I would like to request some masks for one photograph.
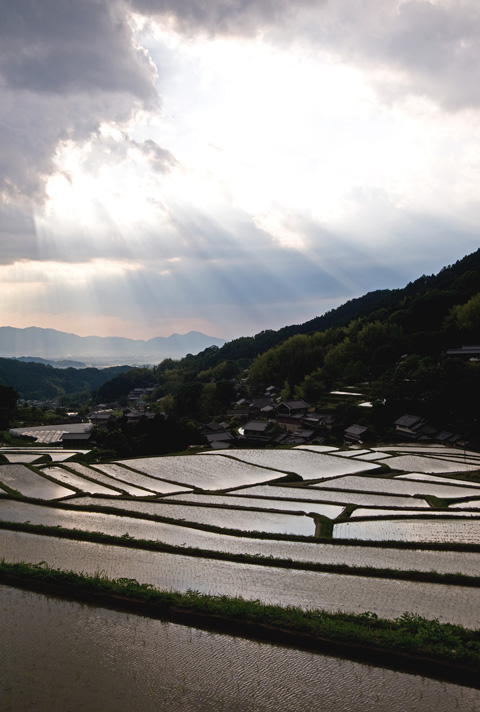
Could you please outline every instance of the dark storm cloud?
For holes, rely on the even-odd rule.
[[[83,140],[96,130],[102,121],[124,121],[137,106],[150,106],[155,99],[154,70],[146,54],[135,47],[125,7],[117,1],[95,0],[0,0],[0,144],[2,148],[0,162],[0,193],[41,198],[44,180],[53,170],[52,160],[59,142],[70,139]]]
[[[114,92],[127,93],[144,100],[152,97],[151,69],[146,55],[135,48],[132,42],[132,35],[123,6],[117,2],[102,0],[3,0],[0,4],[0,70],[7,86],[19,90],[65,94],[87,92]]]

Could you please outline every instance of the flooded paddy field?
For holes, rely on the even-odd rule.
[[[461,544],[480,544],[480,523],[476,520],[465,521],[457,520],[446,520],[440,521],[421,521],[389,520],[353,522],[334,524],[333,538],[340,538],[383,541],[434,542],[443,543],[451,542]]]
[[[41,454],[17,453],[1,453],[10,464],[31,464],[39,460],[42,456]]]
[[[356,508],[350,515],[351,519],[362,517],[380,517],[391,516],[426,517],[424,516],[433,517],[441,516],[475,517],[479,518],[478,524],[480,525],[480,512],[459,510],[451,512],[450,509],[442,509],[408,510],[402,510],[382,508]]]
[[[324,453],[337,451],[339,448],[333,446],[325,445],[305,444],[307,445],[298,445],[293,448],[295,450],[305,450],[320,453]]]
[[[357,456],[370,454],[370,450],[366,449],[350,449],[346,450],[338,450],[335,454],[335,456],[344,457],[355,457]]]
[[[119,495],[118,491],[104,485],[92,481],[73,473],[66,469],[60,466],[53,466],[51,467],[47,467],[42,470],[47,475],[67,486],[71,485],[73,487],[79,490],[93,494],[102,494]]]
[[[405,495],[433,495],[442,498],[466,497],[470,495],[474,496],[478,489],[468,486],[468,484],[454,485],[433,483],[429,481],[419,481],[394,478],[374,477],[346,476],[324,483],[317,483],[314,488],[316,492],[321,492],[324,487],[341,490],[363,490],[367,492],[390,493]]]
[[[102,572],[110,578],[133,578],[142,583],[149,583],[160,589],[184,592],[191,589],[216,595],[241,596],[246,599],[281,605],[294,605],[306,609],[316,608],[334,612],[339,611],[358,613],[371,611],[382,617],[395,618],[409,611],[430,619],[437,618],[441,621],[455,623],[472,628],[479,628],[480,589],[460,586],[284,569],[156,552],[144,551],[87,542],[64,540],[19,532],[4,531],[0,543],[0,556],[11,562],[25,561],[32,563],[45,561],[52,567],[92,574]]]
[[[73,494],[74,490],[62,486],[62,485],[52,482],[31,470],[23,465],[13,464],[11,465],[0,465],[0,486],[4,484],[12,489],[16,490],[25,496],[46,499],[52,499],[62,497]]]
[[[376,452],[369,452],[368,454],[364,454],[356,455],[355,458],[359,460],[364,460],[373,462],[377,460],[381,460],[383,458],[388,458],[389,456],[387,453],[378,451]]]
[[[161,501],[150,502],[119,499],[82,498],[78,500],[77,504],[83,506],[91,504],[100,505],[138,512],[211,525],[219,527],[249,531],[260,531],[264,532],[310,536],[315,536],[315,523],[313,518],[302,515],[252,511],[245,509],[239,510],[226,507],[215,507],[175,504],[176,500],[170,503]],[[70,499],[68,503],[74,503]]]
[[[294,472],[304,479],[315,479],[339,476],[345,474],[378,469],[377,465],[366,463],[352,462],[348,459],[342,458],[327,454],[294,449],[289,450],[228,449],[228,456],[255,465],[269,467],[284,472]],[[213,453],[204,453],[211,458],[216,451],[210,451]]]
[[[196,504],[213,504],[231,506],[249,507],[265,509],[282,510],[292,512],[312,513],[321,515],[331,519],[334,519],[341,515],[345,508],[341,505],[324,504],[316,502],[301,502],[293,500],[283,499],[270,500],[262,497],[255,497],[237,496],[233,493],[228,495],[220,495],[191,493],[193,494],[181,494],[168,498],[164,498],[165,501],[186,502]]]
[[[440,454],[457,456],[458,455],[462,456],[466,454],[466,455],[480,458],[480,452],[473,451],[439,445],[430,445],[423,443],[419,444],[405,443],[398,443],[400,444],[383,446],[379,449],[386,452],[407,452],[433,454]],[[379,448],[371,448],[375,450]]]
[[[390,495],[377,494],[373,492],[356,492],[337,490],[324,488],[320,489],[313,486],[308,487],[274,486],[257,486],[235,490],[234,494],[240,496],[252,496],[285,499],[294,499],[321,502],[333,502],[349,504],[380,506],[397,506],[410,508],[420,507],[424,508],[429,506],[426,500],[408,495],[404,496],[394,494]]]
[[[176,485],[132,470],[115,463],[97,463],[94,467],[114,479],[119,480],[119,487],[123,483],[127,483],[137,487],[145,489],[148,492],[158,494],[172,494],[176,492],[182,492],[189,491],[190,487]]]
[[[419,551],[399,549],[352,546],[342,546],[338,544],[292,541],[280,541],[272,539],[256,539],[246,536],[239,537],[194,529],[190,527],[105,514],[72,510],[54,509],[15,502],[16,507],[5,507],[5,501],[0,501],[0,519],[4,521],[29,521],[33,524],[55,525],[122,536],[127,532],[131,536],[159,541],[176,546],[200,548],[207,551],[268,556],[302,562],[312,562],[322,564],[346,564],[352,566],[366,566],[404,570],[430,571],[435,570],[441,573],[461,573],[480,576],[480,554],[470,552],[466,553],[434,551]],[[347,526],[359,526],[362,522],[355,522]],[[2,530],[2,537],[7,536],[7,530]],[[433,522],[425,522],[429,527]],[[78,540],[73,545],[82,543]]]
[[[425,481],[434,482],[438,484],[452,484],[480,488],[480,483],[472,482],[468,480],[463,480],[460,478],[452,478],[426,474],[422,473],[407,473],[409,474],[398,475],[394,476],[396,480],[401,480],[405,479],[408,480]]]
[[[405,471],[415,471],[427,473],[471,472],[480,469],[480,462],[477,464],[472,464],[452,462],[446,459],[441,459],[433,457],[428,457],[424,455],[409,454],[405,455],[393,456],[385,460],[380,460],[379,462],[387,465],[392,468]]]
[[[464,508],[467,509],[479,509],[480,507],[480,499],[478,500],[472,500],[450,504],[448,509]]]
[[[5,712],[36,712],[47,709],[52,712],[79,712],[85,710],[108,712],[156,712],[167,709],[172,712],[297,712],[304,709],[327,709],[331,712],[354,712],[358,710],[402,712],[407,709],[428,712],[476,711],[480,705],[480,692],[470,688],[316,653],[302,651],[201,630],[122,612],[88,606],[2,586],[1,591],[2,633],[5,643],[0,654],[0,686]]]
[[[84,476],[95,480],[105,485],[110,488],[120,490],[124,493],[136,496],[147,496],[152,493],[146,490],[127,483],[123,483],[112,477],[102,472],[82,464],[72,462],[68,463],[68,468],[81,476]]]
[[[244,486],[250,484],[262,483],[278,479],[284,475],[262,467],[257,467],[247,463],[242,463],[216,454],[209,457],[199,455],[146,458],[125,460],[119,462],[152,477],[160,477],[167,480],[171,480],[179,484],[202,489],[211,490],[225,489]]]

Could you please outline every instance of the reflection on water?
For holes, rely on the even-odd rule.
[[[460,709],[464,712],[473,712],[480,707],[480,691],[340,659],[207,632],[133,615],[51,598],[43,595],[0,586],[0,609],[2,620],[2,644],[0,648],[0,691],[3,712],[81,712],[130,712],[134,710],[145,712],[246,712],[297,712],[304,709],[349,712],[364,710],[371,712],[416,710],[442,712]]]
[[[334,612],[340,610],[357,613],[372,611],[383,617],[396,618],[408,610],[427,618],[438,618],[442,621],[456,623],[472,628],[478,628],[478,612],[480,608],[480,589],[468,587],[322,573],[245,564],[83,542],[65,540],[17,532],[3,531],[0,540],[0,556],[9,561],[48,562],[52,567],[91,574],[101,571],[110,578],[134,578],[143,583],[149,583],[158,589],[184,591],[191,589],[216,595],[238,596],[281,605],[294,605],[304,608],[319,608]]]

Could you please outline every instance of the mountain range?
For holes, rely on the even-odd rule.
[[[141,363],[154,363],[166,358],[179,358],[189,353],[195,354],[210,346],[223,346],[224,340],[206,335],[197,331],[191,331],[185,334],[173,334],[167,337],[157,337],[147,340],[141,340],[118,337],[81,336],[56,330],[36,327],[18,328],[6,326],[0,328],[0,357],[39,357],[43,359],[80,359],[88,364],[105,365],[130,363],[133,365]]]

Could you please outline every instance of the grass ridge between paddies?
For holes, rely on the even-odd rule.
[[[285,607],[223,596],[211,596],[192,591],[181,593],[160,591],[147,584],[142,584],[133,579],[109,579],[99,574],[91,576],[51,568],[44,564],[9,563],[2,559],[0,563],[0,582],[11,585],[43,591],[103,605],[109,605],[156,617],[171,619],[269,640],[320,649],[330,648],[335,652],[374,661],[393,667],[407,667],[440,677],[444,677],[479,687],[480,632],[406,613],[394,620],[384,620],[369,612],[361,614],[330,613],[320,610],[303,610],[291,606]]]
[[[36,524],[28,522],[10,522],[0,521],[0,529],[62,539],[75,540],[128,548],[209,559],[227,561],[240,564],[250,564],[285,569],[371,578],[421,582],[425,583],[480,588],[480,576],[457,573],[442,573],[435,571],[424,571],[363,566],[353,566],[349,564],[325,563],[310,561],[302,561],[289,558],[258,554],[236,553],[191,547],[173,545],[158,541],[133,538],[127,535],[119,536],[110,535],[95,531],[82,530]]]

